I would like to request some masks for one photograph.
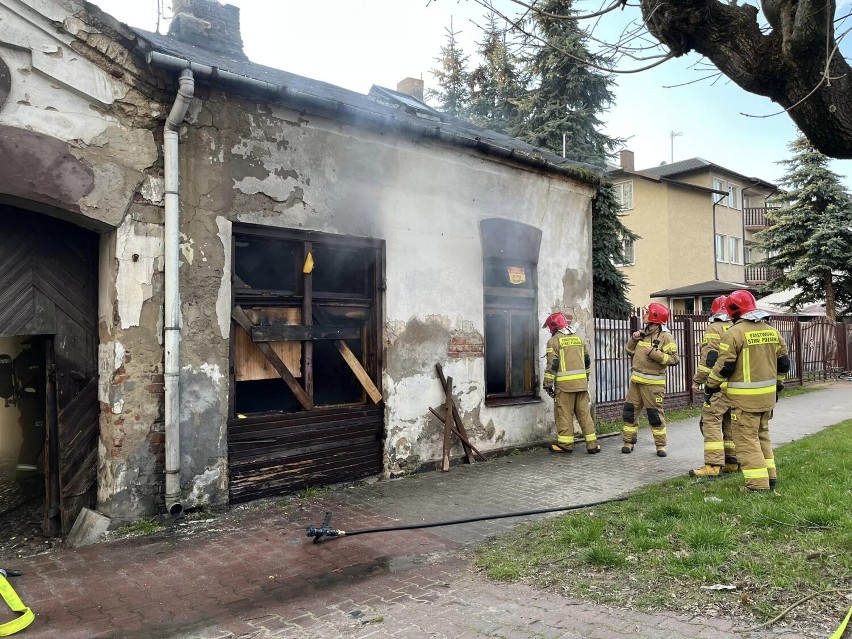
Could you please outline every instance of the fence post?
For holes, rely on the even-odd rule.
[[[801,324],[798,316],[796,316],[794,326],[794,347],[796,351],[795,356],[796,368],[799,384],[803,386],[804,378],[804,357],[802,345],[802,337]]]
[[[684,352],[683,356],[686,360],[683,368],[685,376],[685,387],[689,396],[689,406],[694,405],[694,394],[692,391],[692,382],[695,372],[695,350],[694,319],[691,317],[684,317]]]
[[[843,370],[848,370],[849,366],[848,357],[847,346],[846,325],[842,319],[835,323],[835,336],[837,359],[837,366]]]

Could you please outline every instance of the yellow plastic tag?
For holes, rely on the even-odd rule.
[[[314,260],[311,252],[309,252],[306,257],[303,268],[303,273],[307,274],[311,273],[314,267]]]

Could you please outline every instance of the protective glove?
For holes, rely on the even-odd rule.
[[[704,387],[704,395],[705,403],[709,404],[712,398],[713,394],[719,392],[720,388],[718,387],[714,388],[706,385]]]
[[[546,393],[552,398],[555,398],[556,392],[555,394],[555,389],[552,387],[549,387],[545,388]]]
[[[784,390],[784,384],[781,382],[777,382],[776,387],[776,402],[778,401],[780,392]]]

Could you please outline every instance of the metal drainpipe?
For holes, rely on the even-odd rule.
[[[179,230],[180,226],[179,195],[179,128],[186,114],[194,93],[193,71],[184,68],[179,74],[179,90],[171,110],[166,120],[164,131],[165,212],[164,219],[165,285],[164,297],[165,399],[165,501],[167,512],[173,516],[182,514],[180,474],[180,390],[179,386],[180,360]]]

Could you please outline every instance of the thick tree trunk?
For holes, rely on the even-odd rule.
[[[820,152],[834,158],[852,158],[852,77],[852,69],[837,48],[834,27],[836,0],[763,0],[764,12],[773,30],[764,35],[757,21],[758,9],[752,5],[716,0],[641,0],[641,8],[648,30],[678,57],[694,51],[707,57],[724,74],[748,92],[768,97],[785,109],[799,128]]]
[[[836,321],[836,302],[832,272],[827,270],[824,274],[825,304],[827,318],[833,321]]]

